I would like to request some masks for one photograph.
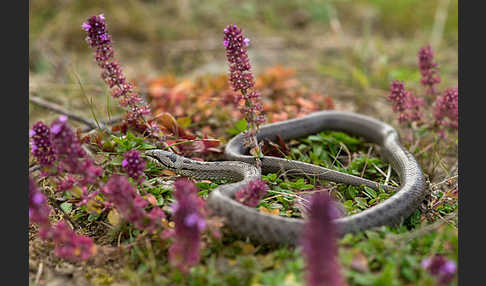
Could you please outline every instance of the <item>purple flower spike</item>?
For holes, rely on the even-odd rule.
[[[454,261],[448,260],[443,256],[439,255],[435,255],[437,256],[430,257],[422,261],[421,266],[426,270],[433,276],[437,279],[440,285],[447,285],[451,282],[454,277],[457,270],[457,267]]]
[[[116,208],[123,218],[129,222],[134,224],[138,229],[145,230],[148,232],[152,232],[157,228],[161,228],[162,219],[165,218],[165,213],[157,207],[153,208],[149,214],[143,209],[149,205],[148,201],[144,200],[141,196],[137,194],[136,190],[129,182],[125,176],[113,175],[102,189],[102,192]]]
[[[47,228],[50,226],[49,219],[49,214],[51,210],[44,195],[40,191],[33,179],[29,175],[29,218],[30,222],[38,224],[42,228]]]
[[[248,123],[249,128],[245,133],[245,144],[249,147],[254,148],[258,155],[256,160],[257,166],[261,166],[260,157],[262,156],[260,148],[256,138],[256,134],[259,128],[259,125],[265,121],[265,117],[262,113],[263,107],[261,103],[261,94],[253,88],[255,88],[254,76],[251,71],[251,67],[247,50],[250,40],[243,35],[243,31],[235,25],[228,25],[224,30],[224,44],[226,48],[226,55],[229,66],[229,81],[231,86],[238,96],[235,102],[239,103],[240,100],[244,100],[245,104],[240,109],[243,114],[245,114],[245,118]]]
[[[144,180],[144,173],[145,165],[146,165],[145,161],[141,158],[140,153],[138,150],[132,150],[124,154],[124,159],[122,162],[122,166],[127,174],[135,180],[139,182],[143,182]]]
[[[243,204],[251,207],[255,207],[265,195],[268,188],[264,180],[257,179],[256,180],[250,181],[247,188],[244,188],[235,194],[237,200]]]
[[[398,112],[399,118],[399,122],[402,123],[418,121],[421,121],[423,117],[422,111],[420,110],[424,103],[422,99],[414,96],[409,92],[405,90],[404,83],[399,81],[394,80],[391,85],[391,90],[388,99],[392,102],[393,106],[393,111]]]
[[[150,109],[147,105],[143,103],[139,94],[133,91],[133,86],[125,77],[121,67],[117,62],[114,56],[114,50],[112,44],[112,39],[106,28],[105,17],[103,13],[96,16],[92,16],[81,26],[88,33],[87,40],[91,47],[96,51],[95,55],[95,59],[98,65],[102,70],[101,76],[110,89],[113,97],[118,98],[121,106],[127,108],[126,121],[136,129],[142,131],[149,129],[151,131],[156,131],[156,126],[149,126],[146,122],[144,116],[150,113]]]
[[[29,135],[31,139],[30,146],[31,144],[31,151],[33,155],[41,166],[51,166],[54,162],[56,160],[56,156],[52,144],[51,132],[48,126],[43,123],[39,121],[33,127],[29,132]]]
[[[86,154],[82,147],[79,139],[71,128],[66,122],[67,118],[62,116],[51,124],[52,140],[52,144],[58,159],[58,170],[65,170],[72,174],[78,174],[83,176],[83,180],[81,181],[81,185],[91,184],[95,183],[98,177],[102,175],[103,169],[95,165],[93,161]]]
[[[312,195],[309,216],[304,227],[302,237],[302,249],[306,260],[307,276],[307,286],[314,286],[324,285],[333,286],[339,286],[344,285],[342,277],[340,273],[337,254],[338,250],[336,241],[337,237],[336,225],[332,222],[335,217],[335,212],[332,201],[328,193],[324,192],[319,192]]]
[[[201,238],[202,232],[206,227],[206,222],[205,218],[206,214],[204,207],[205,203],[198,195],[198,189],[192,182],[185,178],[180,178],[174,183],[175,191],[174,196],[177,202],[171,207],[174,211],[173,215],[173,219],[175,223],[175,231],[173,234],[173,242],[169,249],[169,260],[172,266],[176,267],[182,272],[187,273],[191,267],[197,264],[200,258],[199,250],[201,245]]]
[[[418,56],[418,63],[421,74],[421,82],[423,85],[428,87],[427,94],[432,95],[436,93],[435,89],[435,85],[441,82],[441,78],[438,74],[438,66],[436,62],[434,62],[434,53],[429,44],[426,47],[419,49],[417,56]]]
[[[84,261],[94,256],[97,252],[97,248],[92,239],[88,237],[81,235],[76,234],[73,230],[71,230],[65,222],[61,221],[56,225],[49,230],[47,237],[53,240],[56,246],[55,251],[56,256],[65,259],[73,261]]]
[[[458,129],[458,91],[457,87],[452,89],[445,89],[445,95],[437,98],[435,105],[435,111],[434,116],[436,125],[439,126],[450,127],[454,129]],[[440,131],[443,133],[443,130]]]

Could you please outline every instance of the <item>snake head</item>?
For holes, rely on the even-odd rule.
[[[147,156],[154,161],[158,163],[166,168],[171,170],[180,168],[181,163],[180,156],[172,152],[161,150],[147,150],[149,151],[145,151],[145,155]]]

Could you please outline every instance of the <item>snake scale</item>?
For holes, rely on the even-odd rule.
[[[400,177],[400,186],[392,196],[379,204],[353,215],[337,218],[335,222],[340,235],[364,230],[384,225],[391,225],[400,223],[416,209],[426,195],[425,180],[420,167],[412,154],[401,145],[399,136],[395,129],[387,124],[367,116],[349,112],[335,111],[320,111],[303,117],[265,125],[261,127],[257,135],[258,140],[266,139],[274,140],[279,136],[285,140],[300,138],[326,130],[342,131],[363,137],[370,142],[378,145],[380,153],[390,164]],[[225,218],[225,223],[235,233],[252,238],[263,243],[297,245],[300,239],[300,233],[305,222],[303,219],[289,218],[267,214],[246,206],[234,200],[235,193],[247,185],[249,181],[260,178],[261,172],[253,165],[255,159],[248,154],[248,148],[244,147],[244,134],[239,134],[230,140],[225,149],[225,158],[233,161],[201,162],[192,160],[164,150],[149,150],[145,152],[146,156],[156,163],[181,175],[199,179],[230,179],[232,183],[218,186],[210,193],[207,204],[212,213]],[[264,156],[262,160],[261,173],[285,171],[289,174],[301,174],[314,175],[321,179],[353,185],[365,185],[376,190],[380,184],[369,180],[322,167],[302,162],[269,156]],[[393,187],[381,185],[386,189],[394,189]]]

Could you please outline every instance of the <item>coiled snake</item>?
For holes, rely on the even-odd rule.
[[[326,130],[337,130],[360,136],[379,146],[380,152],[400,177],[400,187],[390,198],[370,208],[353,215],[334,220],[341,235],[364,230],[383,225],[391,225],[399,223],[413,212],[421,202],[426,194],[424,177],[420,167],[411,153],[400,144],[399,136],[393,127],[370,117],[350,112],[334,111],[320,111],[304,117],[261,126],[257,136],[258,140],[266,139],[275,140],[278,134],[284,140],[300,138]],[[225,218],[225,223],[234,232],[265,243],[295,245],[299,243],[300,235],[304,223],[304,219],[288,218],[267,214],[246,206],[234,200],[234,194],[250,181],[261,177],[260,171],[253,166],[254,158],[247,154],[248,150],[243,146],[244,134],[239,134],[230,140],[225,149],[226,159],[234,161],[204,162],[195,161],[164,150],[151,150],[144,152],[152,161],[181,175],[201,179],[230,179],[233,183],[218,186],[209,195],[207,205],[214,214]],[[380,184],[369,180],[311,164],[269,156],[265,156],[262,160],[262,173],[285,171],[291,174],[301,174],[314,175],[321,179],[353,185],[365,185],[376,190]],[[385,189],[393,189],[393,187],[381,185]]]

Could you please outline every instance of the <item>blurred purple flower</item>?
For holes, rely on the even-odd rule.
[[[136,190],[129,182],[125,176],[117,175],[112,175],[106,184],[101,190],[108,200],[114,206],[124,219],[131,223],[133,223],[136,228],[149,232],[153,232],[156,228],[161,227],[162,219],[166,217],[159,207],[154,207],[150,213],[145,212],[145,208],[149,205],[148,201],[144,200],[141,196],[137,194]]]
[[[32,153],[40,165],[45,166],[51,166],[56,159],[51,140],[51,133],[49,127],[42,122],[38,121],[29,132],[29,135],[31,139],[30,144]]]
[[[268,188],[265,181],[258,179],[248,182],[248,186],[243,188],[235,194],[236,199],[243,204],[251,207],[255,207],[260,201],[266,193]]]
[[[423,260],[421,264],[424,269],[428,271],[431,275],[435,277],[441,285],[446,285],[450,283],[454,277],[457,270],[457,267],[454,261],[445,259],[445,256],[437,255]]]
[[[96,246],[93,242],[92,239],[81,235],[78,235],[70,229],[64,221],[58,222],[56,226],[52,226],[49,221],[50,208],[44,195],[41,193],[33,179],[29,175],[29,218],[30,222],[38,224],[39,228],[39,236],[44,240],[49,239],[53,240],[55,246],[55,253],[58,257],[74,261],[81,261],[86,260],[96,254]]]
[[[436,62],[434,62],[434,53],[429,44],[425,47],[419,49],[417,56],[418,56],[418,61],[419,69],[421,73],[421,82],[423,85],[428,87],[427,94],[432,95],[436,93],[435,89],[435,85],[440,83],[441,79],[438,73],[438,66]]]
[[[448,126],[454,129],[458,129],[458,91],[457,87],[452,89],[446,89],[444,96],[439,96],[436,100],[435,107],[435,111],[434,115],[437,126]]]
[[[135,180],[139,182],[143,182],[144,180],[144,173],[145,165],[146,165],[145,161],[141,158],[140,153],[138,150],[133,150],[126,152],[124,155],[124,159],[122,162],[122,166],[126,173]]]
[[[29,220],[30,222],[38,224],[40,228],[48,228],[50,225],[49,218],[49,214],[51,210],[43,193],[39,189],[33,179],[29,175]]]
[[[64,221],[60,221],[54,226],[50,229],[47,235],[47,238],[52,239],[55,245],[55,255],[61,258],[73,261],[84,261],[94,256],[97,252],[97,248],[92,239],[88,237],[81,235],[76,234],[73,230],[72,231]]]
[[[206,227],[206,220],[205,203],[198,195],[198,189],[192,182],[185,178],[181,178],[176,180],[174,184],[175,190],[174,196],[177,201],[172,205],[173,219],[175,223],[175,231],[172,235],[174,240],[169,249],[169,260],[172,266],[176,267],[181,271],[185,273],[193,266],[199,262],[200,256],[199,251],[201,244],[201,236],[202,232]]]
[[[388,98],[391,102],[393,111],[398,112],[399,118],[398,118],[400,123],[419,121],[423,119],[423,114],[420,110],[424,103],[422,99],[414,96],[409,92],[405,90],[404,83],[396,80],[391,83],[391,90]]]
[[[67,171],[68,173],[81,175],[83,178],[80,182],[81,185],[92,184],[102,175],[103,169],[94,165],[93,161],[89,158],[84,150],[83,150],[79,139],[71,128],[67,124],[67,118],[64,116],[60,116],[58,120],[54,121],[51,125],[52,141],[52,145],[58,159],[58,171]]]
[[[311,199],[311,203],[307,220],[304,227],[301,241],[303,253],[306,259],[307,275],[307,286],[325,285],[332,286],[339,286],[344,285],[340,272],[338,258],[338,250],[336,241],[338,233],[335,225],[333,221],[336,217],[337,212],[328,193],[324,192],[318,192],[313,195]]]

